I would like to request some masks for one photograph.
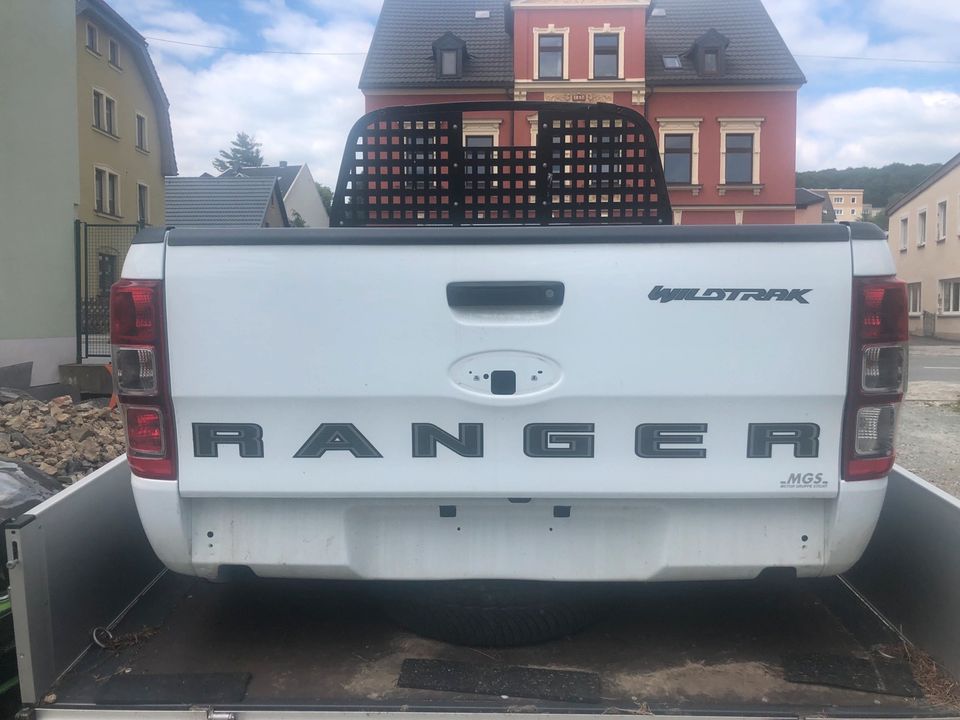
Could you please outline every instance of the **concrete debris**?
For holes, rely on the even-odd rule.
[[[125,452],[125,439],[119,410],[109,408],[103,400],[75,403],[70,396],[62,396],[43,402],[27,397],[22,397],[0,404],[0,460],[9,459],[31,464],[65,484],[72,483]]]

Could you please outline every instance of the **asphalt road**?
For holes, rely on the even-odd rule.
[[[908,390],[902,407],[898,440],[898,463],[955,496],[960,497],[960,344],[911,338]]]
[[[929,381],[953,383],[960,383],[960,345],[955,345],[943,343],[924,343],[920,341],[915,341],[911,343],[909,366],[909,381]]]

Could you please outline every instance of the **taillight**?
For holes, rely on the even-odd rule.
[[[895,456],[895,441],[900,405],[906,388],[908,356],[908,317],[906,284],[892,277],[854,278],[852,344],[844,432],[844,461],[843,476],[845,480],[865,480],[885,477],[893,467]]]
[[[145,478],[176,480],[177,476],[176,450],[165,341],[163,290],[162,282],[157,280],[122,280],[112,285],[110,302],[112,355],[115,387],[121,407],[128,447],[128,461],[134,474]]]

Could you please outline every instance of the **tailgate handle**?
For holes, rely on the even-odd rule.
[[[447,303],[452,308],[515,307],[542,308],[560,307],[563,303],[565,289],[563,282],[547,281],[490,281],[486,282],[456,282],[447,284]]]

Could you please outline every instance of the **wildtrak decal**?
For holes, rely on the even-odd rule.
[[[649,300],[665,303],[676,301],[751,301],[770,302],[768,301],[788,302],[795,301],[800,304],[810,304],[805,295],[813,291],[810,289],[770,289],[748,288],[668,288],[657,284],[648,295]]]

